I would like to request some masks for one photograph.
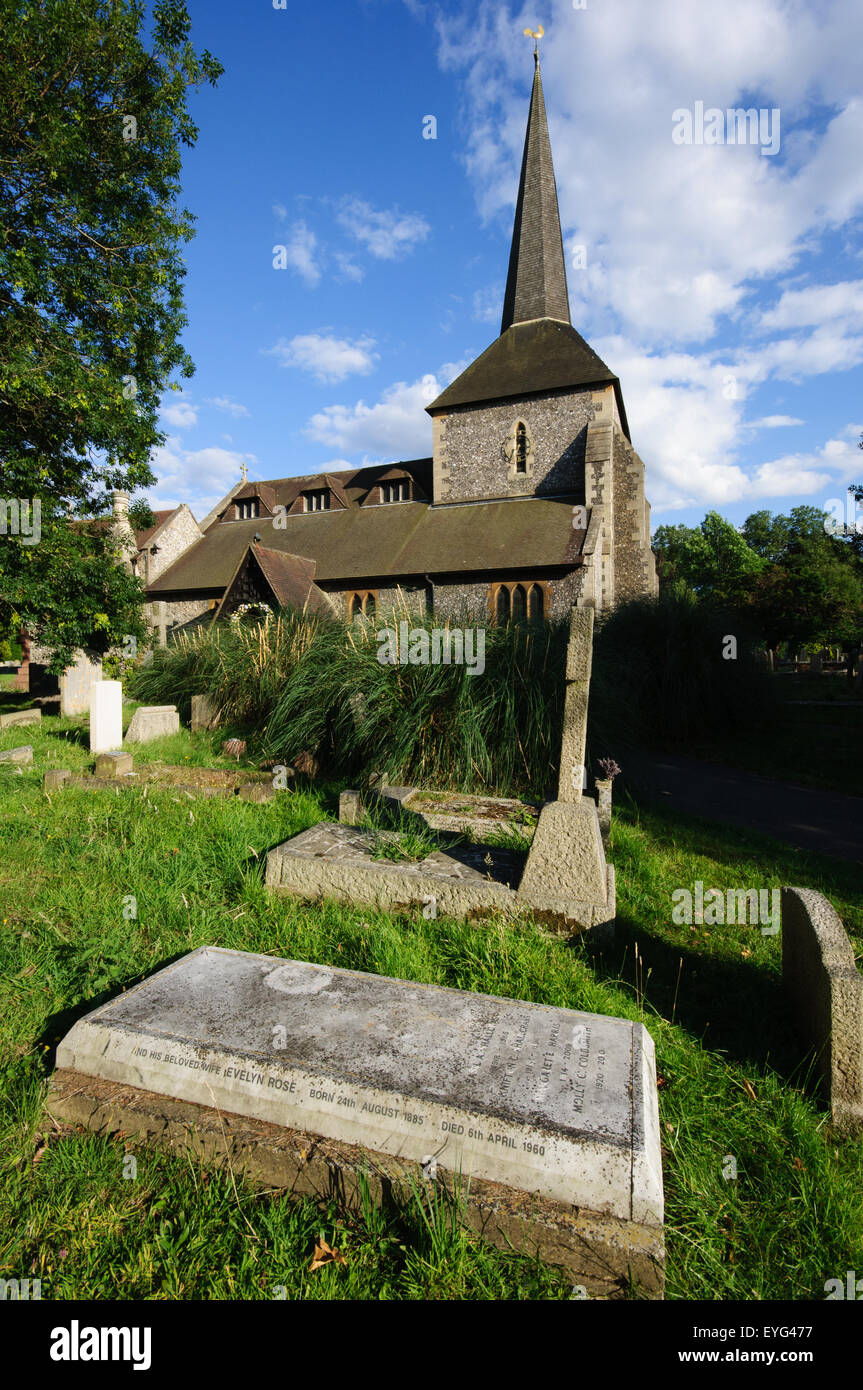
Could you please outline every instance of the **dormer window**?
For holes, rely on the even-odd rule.
[[[238,501],[237,506],[237,518],[241,520],[255,519],[259,517],[260,511],[260,506],[259,499],[255,498],[249,498]]]
[[[411,500],[411,485],[409,479],[401,479],[384,483],[381,486],[381,502],[386,504]]]
[[[528,445],[526,428],[523,422],[519,421],[516,428],[515,439],[515,468],[517,473],[524,475],[527,471]]]
[[[306,512],[316,512],[330,509],[330,492],[326,489],[307,492],[303,494]]]

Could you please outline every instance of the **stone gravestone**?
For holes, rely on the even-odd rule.
[[[210,730],[217,727],[218,719],[215,703],[210,695],[204,694],[191,697],[191,729],[192,733]]]
[[[93,754],[109,751],[121,751],[123,739],[122,728],[122,685],[120,681],[101,681],[93,684],[90,688],[90,749]]]
[[[176,706],[140,706],[134,713],[124,739],[127,744],[149,742],[162,737],[178,733],[180,729],[179,715]]]
[[[74,665],[66,668],[60,679],[60,716],[72,717],[86,713],[90,707],[90,687],[102,679],[102,666],[101,659],[92,660],[83,652],[79,652]]]
[[[856,967],[854,947],[830,901],[816,890],[785,886],[782,890],[782,982],[800,1036],[816,1050],[818,1067],[834,1123],[839,1129],[863,1130],[863,977]]]
[[[636,1022],[207,946],[191,953],[77,1022],[59,1045],[49,1112],[99,1128],[160,1132],[174,1144],[183,1128],[192,1147],[206,1152],[210,1136],[239,1128],[238,1142],[247,1156],[257,1133],[270,1184],[307,1192],[315,1177],[345,1192],[366,1163],[375,1175],[418,1173],[452,1187],[469,1179],[468,1218],[487,1237],[542,1253],[592,1289],[620,1293],[630,1272],[652,1296],[661,1295],[663,1195],[654,1050],[649,1033]]]

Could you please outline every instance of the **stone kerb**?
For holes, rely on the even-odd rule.
[[[833,1121],[839,1128],[863,1128],[863,980],[856,966],[853,948],[840,919],[829,901],[815,890],[792,887],[782,887],[782,961],[783,983],[800,1036],[817,1051],[818,1064]]]

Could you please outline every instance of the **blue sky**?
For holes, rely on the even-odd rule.
[[[789,0],[724,0],[722,7],[690,0],[558,0],[525,8],[374,0],[276,8],[270,0],[188,0],[196,48],[208,48],[226,67],[222,80],[190,98],[200,140],[184,161],[184,202],[197,217],[197,233],[187,250],[185,343],[198,369],[164,404],[165,445],[152,460],[160,482],[148,495],[158,508],[186,501],[200,519],[239,478],[243,459],[252,478],[274,478],[431,453],[431,422],[422,407],[497,336],[533,63],[524,28],[544,24],[543,79],[560,200],[573,322],[621,379],[634,444],[645,462],[654,522],[697,522],[711,506],[738,523],[755,509],[825,504],[863,474],[863,454],[855,447],[863,428],[863,9],[858,0],[820,0],[817,9]],[[707,111],[746,106],[764,112],[759,142],[731,144],[718,124],[696,144],[697,102]],[[672,137],[686,132],[682,111],[692,115],[691,144]],[[779,149],[761,153],[778,124]]]

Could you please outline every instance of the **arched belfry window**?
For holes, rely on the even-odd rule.
[[[533,473],[534,461],[534,443],[529,426],[523,418],[517,418],[511,424],[507,435],[501,445],[501,455],[507,466],[508,477],[510,481],[527,478]]]
[[[515,468],[517,473],[522,474],[527,473],[528,444],[526,427],[523,421],[519,421],[516,426],[515,439]]]

